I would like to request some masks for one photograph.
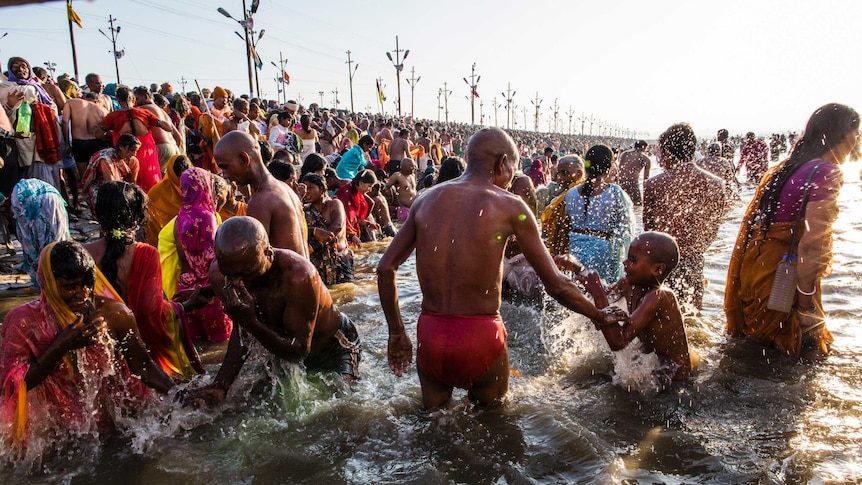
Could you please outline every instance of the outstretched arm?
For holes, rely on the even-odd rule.
[[[126,306],[118,302],[105,302],[102,307],[105,321],[112,334],[119,344],[120,349],[131,371],[140,377],[145,384],[159,392],[165,394],[175,385],[174,381],[152,360],[141,338],[134,316]],[[98,325],[98,321],[94,321],[93,325]]]
[[[415,212],[411,212],[403,227],[396,235],[385,252],[377,267],[378,285],[378,292],[389,328],[388,359],[390,368],[396,376],[400,377],[406,372],[412,361],[412,343],[406,332],[398,303],[398,294],[395,282],[396,272],[399,266],[408,258],[415,248],[416,238],[416,229],[414,217]]]

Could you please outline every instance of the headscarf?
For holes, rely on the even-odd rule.
[[[537,159],[534,159],[527,173],[529,177],[533,182],[534,186],[546,185],[547,180],[543,169],[541,160]]]
[[[180,183],[182,195],[182,204],[176,222],[176,232],[181,246],[188,251],[204,251],[213,247],[215,229],[217,225],[214,200],[212,194],[212,184],[209,172],[203,169],[195,167],[187,170],[180,176]],[[212,230],[208,237],[204,237],[208,227]]]
[[[8,81],[13,82],[19,85],[28,85],[34,87],[36,91],[41,103],[49,105],[54,104],[52,99],[40,84],[35,81],[30,63],[26,59],[19,57],[10,57],[7,63],[8,77]],[[28,77],[25,79],[19,79],[12,71],[11,66],[14,61],[21,61],[27,64],[28,68]]]
[[[13,188],[11,200],[12,211],[16,221],[17,235],[22,247],[24,269],[29,275],[36,289],[41,289],[36,275],[40,252],[47,244],[70,238],[68,215],[65,207],[66,203],[56,188],[46,182],[36,179],[22,179]]]
[[[227,97],[227,92],[224,88],[220,86],[216,86],[213,90],[212,94],[212,98],[215,99],[219,97]]]

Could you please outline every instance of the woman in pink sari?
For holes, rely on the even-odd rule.
[[[198,287],[208,285],[208,275],[210,267],[215,258],[214,251],[214,238],[218,223],[216,210],[212,192],[212,183],[209,172],[200,168],[191,168],[182,173],[180,181],[182,194],[182,204],[174,226],[181,271],[177,286],[177,293],[187,290],[193,290]],[[227,340],[232,330],[232,322],[225,314],[220,300],[217,296],[202,308],[188,312],[189,325],[188,329],[192,338],[203,338],[212,342],[221,342]]]

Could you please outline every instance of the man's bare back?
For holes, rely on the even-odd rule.
[[[715,239],[726,207],[724,181],[689,162],[679,165],[647,181],[644,187],[644,209],[643,216],[645,230],[665,232],[675,237],[679,247],[681,258],[704,253]]]
[[[96,139],[96,129],[107,114],[106,110],[94,100],[90,100],[79,98],[68,99],[63,111],[63,118],[64,126],[70,126],[71,136],[73,140],[91,140]]]
[[[410,157],[409,148],[409,142],[404,138],[399,136],[393,140],[390,144],[389,149],[389,154],[392,160],[401,160],[405,158]]]
[[[160,121],[171,124],[172,122],[166,112],[155,104],[154,103],[140,104],[138,107],[152,113],[158,117]],[[153,136],[153,139],[156,144],[170,143],[174,141],[171,137],[171,132],[165,130],[159,127],[153,127],[151,131]]]

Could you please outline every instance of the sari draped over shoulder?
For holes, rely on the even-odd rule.
[[[354,264],[353,253],[349,247],[337,248],[335,243],[323,244],[314,235],[314,229],[319,228],[327,230],[329,222],[325,218],[322,213],[310,204],[306,204],[304,208],[305,218],[309,229],[307,239],[309,247],[309,259],[317,269],[325,285],[329,286],[341,283],[354,281]]]
[[[140,334],[153,360],[169,375],[182,378],[189,378],[203,370],[194,347],[184,335],[184,314],[179,303],[169,302],[163,298],[159,253],[154,247],[143,243],[136,243],[133,261],[127,284],[127,304],[135,316]]]
[[[207,285],[210,266],[215,259],[214,248],[214,241],[218,220],[212,195],[212,184],[209,172],[201,168],[190,168],[181,175],[182,204],[175,223],[176,242],[186,263],[178,278],[177,291],[188,290]],[[220,299],[215,296],[205,307],[188,313],[189,330],[193,338],[204,337],[211,342],[219,342],[229,339],[233,322],[225,315]]]
[[[147,242],[154,246],[158,246],[158,235],[162,228],[173,218],[178,214],[182,201],[182,196],[179,177],[175,172],[173,166],[176,159],[179,155],[175,155],[168,162],[165,177],[148,192],[149,203],[148,208],[148,219],[146,230]]]
[[[70,238],[68,215],[65,207],[66,203],[56,188],[46,182],[36,179],[22,179],[13,188],[11,200],[11,208],[16,221],[17,236],[22,246],[24,270],[28,273],[36,289],[40,289],[37,276],[37,269],[40,252],[47,244]]]
[[[778,265],[788,251],[795,221],[787,222],[773,222],[765,232],[761,229],[757,215],[763,193],[771,177],[782,167],[783,163],[769,169],[761,180],[742,220],[729,265],[725,294],[724,307],[727,320],[726,331],[731,336],[750,336],[767,345],[772,345],[780,351],[798,357],[801,351],[803,339],[806,333],[800,323],[800,313],[794,308],[789,314],[767,309],[767,304]],[[831,272],[831,261],[832,233],[830,223],[828,231],[824,236],[823,246],[829,248],[815,281],[813,300],[816,314],[820,319],[826,319],[823,307],[820,280]],[[835,340],[824,325],[809,334],[814,342],[824,353],[828,353],[828,346]],[[833,222],[838,214],[838,205],[834,202],[828,205],[828,216]],[[800,199],[804,190],[803,186],[793,186],[789,190],[796,190]]]
[[[569,244],[569,233],[571,229],[570,221],[566,211],[566,205],[565,200],[567,191],[564,191],[547,205],[541,216],[541,224],[542,230],[546,237],[549,251],[552,255],[563,255],[568,254]]]
[[[65,436],[91,434],[97,436],[99,432],[113,425],[115,418],[153,399],[155,394],[131,373],[124,359],[118,356],[117,342],[107,334],[98,342],[85,348],[69,352],[51,371],[44,381],[28,390],[25,379],[31,365],[51,344],[61,331],[76,321],[77,317],[61,298],[50,265],[50,251],[56,243],[52,243],[43,250],[40,257],[38,273],[42,290],[39,299],[19,306],[10,311],[3,324],[0,348],[0,381],[3,387],[3,398],[0,410],[0,438],[6,446],[26,445],[32,438],[40,438],[44,446],[52,446],[51,440]],[[119,301],[119,297],[101,273],[96,269],[95,295]]]
[[[634,233],[634,219],[633,204],[627,194],[617,184],[609,184],[605,190],[597,195],[589,197],[582,196],[578,185],[566,192],[565,203],[565,210],[570,219],[569,250],[586,268],[596,270],[604,281],[611,283],[616,282],[623,274],[622,262],[626,255]]]

